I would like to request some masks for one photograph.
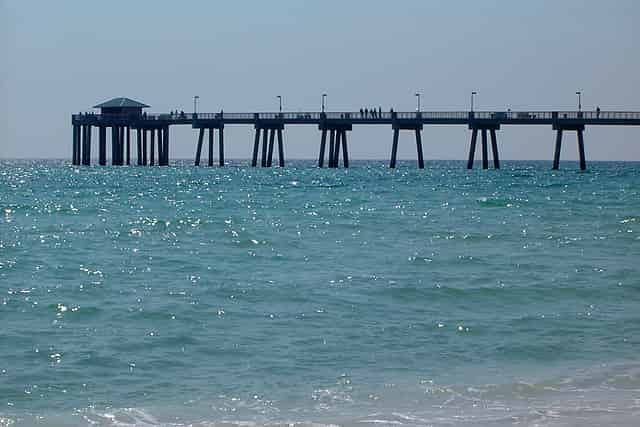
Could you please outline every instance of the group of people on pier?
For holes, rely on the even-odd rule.
[[[186,118],[186,113],[182,110],[178,111],[178,110],[173,111],[173,109],[170,113],[170,117],[173,118],[179,118],[183,119]]]
[[[381,107],[378,107],[378,109],[372,108],[371,109],[365,108],[360,108],[359,112],[362,118],[381,118],[382,116],[382,111]],[[392,109],[391,112],[393,111]]]

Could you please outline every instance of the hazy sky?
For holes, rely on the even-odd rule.
[[[640,110],[640,29],[640,3],[636,0],[435,1],[419,0],[385,0],[172,1],[0,0],[0,96],[0,157],[35,157],[70,158],[71,149],[70,115],[113,97],[126,96],[152,105],[151,113],[180,109],[192,111],[193,95],[200,95],[199,111],[276,111],[278,94],[283,96],[286,111],[320,110],[321,93],[328,93],[327,110],[347,111],[369,106],[414,111],[416,90],[422,93],[422,110],[469,110],[469,92],[477,89],[476,110],[532,109],[537,110],[576,109],[576,90],[583,90],[583,109]],[[585,135],[588,160],[621,159],[640,160],[640,128],[589,128]],[[554,135],[549,127],[506,127],[497,134],[503,159],[552,159]],[[469,130],[459,127],[426,127],[423,133],[426,159],[465,159],[469,141]],[[389,158],[392,132],[389,127],[357,127],[349,135],[352,158]],[[312,158],[317,155],[320,136],[316,126],[288,127],[285,132],[286,157]],[[249,158],[253,139],[250,127],[228,127],[225,131],[228,158]],[[196,134],[189,126],[172,127],[171,157],[194,157]],[[399,157],[415,159],[415,144],[409,133],[401,137]],[[566,137],[562,158],[576,159],[575,135]]]

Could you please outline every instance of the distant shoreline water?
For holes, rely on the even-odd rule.
[[[188,159],[174,167],[71,167],[67,160],[0,160],[0,426],[54,425],[59,426],[315,426],[584,425],[635,425],[640,409],[640,311],[640,170],[634,162],[592,162],[585,173],[568,162],[552,172],[549,161],[504,161],[500,171],[466,170],[462,161],[429,161],[422,171],[409,159],[391,171],[385,161],[356,161],[348,172],[315,168],[315,160],[288,161],[286,168],[254,168],[231,161],[231,167],[193,167]]]

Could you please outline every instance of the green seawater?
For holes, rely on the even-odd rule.
[[[640,408],[640,163],[591,163],[584,173],[569,161],[553,172],[550,162],[503,162],[502,170],[466,170],[464,162],[426,162],[426,170],[417,170],[414,162],[402,162],[392,171],[385,162],[353,162],[350,170],[317,169],[312,161],[292,161],[283,169],[251,168],[242,160],[223,168],[192,167],[188,161],[167,167],[74,167],[63,161],[7,161],[0,161],[0,426],[164,425],[168,426],[339,425],[449,426],[454,425],[637,425]]]

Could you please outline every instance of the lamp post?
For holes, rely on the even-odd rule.
[[[578,98],[578,111],[581,111],[581,93],[582,95],[581,91],[576,91],[576,94]]]
[[[323,114],[325,111],[325,99],[327,96],[326,92],[325,94],[322,94],[322,108],[321,110]]]
[[[477,93],[476,91],[472,91],[471,94],[471,112],[475,111],[474,110],[474,96],[478,94]]]
[[[282,110],[282,96],[278,95],[277,97],[279,100],[279,111],[281,114]]]
[[[197,114],[197,101],[200,97],[197,95],[193,97],[194,101],[194,114]]]
[[[420,112],[420,100],[421,94],[419,93],[415,93],[415,95],[417,99],[417,110],[415,111]]]

